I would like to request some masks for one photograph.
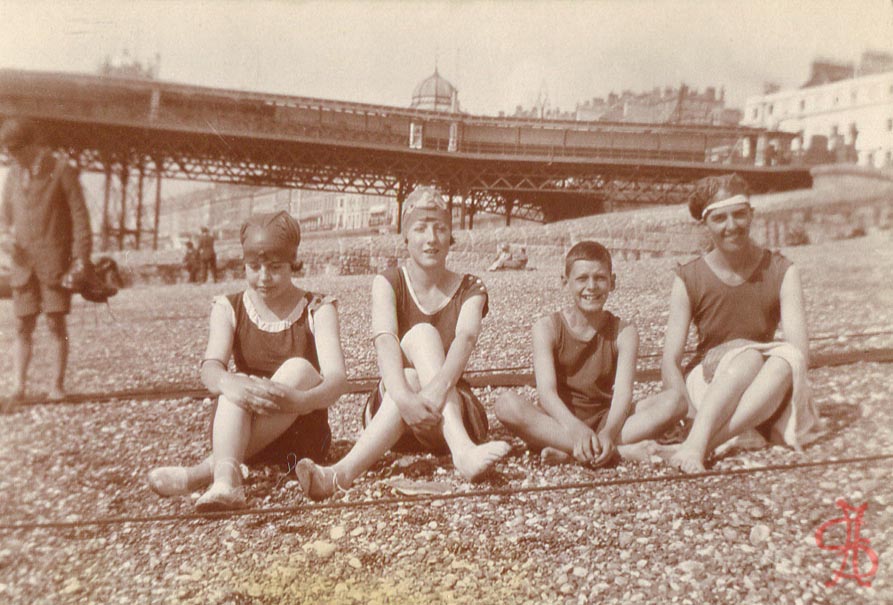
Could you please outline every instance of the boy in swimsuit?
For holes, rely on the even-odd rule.
[[[683,399],[670,390],[632,404],[632,394],[639,336],[634,324],[620,319],[603,307],[616,282],[609,251],[597,242],[583,241],[572,247],[566,256],[562,284],[569,303],[562,309],[539,319],[533,327],[533,356],[538,402],[531,402],[514,391],[507,391],[496,401],[496,416],[508,429],[534,448],[541,449],[543,462],[554,463],[574,460],[598,466],[608,463],[620,446],[656,437],[684,411]]]

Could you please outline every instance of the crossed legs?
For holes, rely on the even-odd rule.
[[[686,472],[703,472],[705,459],[712,450],[729,439],[764,422],[778,409],[792,385],[792,372],[789,364],[780,358],[772,357],[765,360],[759,351],[747,350],[738,354],[724,373],[714,377],[695,416],[689,435],[672,457],[670,462]]]
[[[496,416],[508,429],[534,448],[552,448],[568,455],[567,460],[573,454],[574,444],[567,431],[560,423],[542,409],[514,391],[506,391],[496,401]],[[639,458],[638,449],[631,448],[630,445],[658,436],[671,422],[684,414],[685,400],[670,390],[646,398],[636,403],[633,413],[628,417],[623,426],[618,443],[618,452],[621,456]]]

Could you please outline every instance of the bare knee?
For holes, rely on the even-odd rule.
[[[529,405],[523,397],[513,391],[506,391],[497,398],[494,407],[495,415],[500,422],[507,426],[516,426],[522,422],[524,417],[524,409]]]
[[[439,332],[434,326],[428,323],[419,323],[406,332],[400,342],[401,346],[405,352],[410,355],[417,354],[427,350],[443,350],[443,343]]]
[[[764,359],[762,353],[751,348],[740,353],[734,357],[721,377],[717,377],[725,381],[729,381],[746,385],[750,383],[756,376],[764,364]]]
[[[64,314],[53,313],[46,316],[48,329],[52,337],[53,337],[57,340],[63,340],[67,338],[67,332],[66,319]]]
[[[17,318],[16,325],[16,334],[18,339],[23,342],[30,343],[36,326],[37,315],[31,315],[29,316],[21,317]]]
[[[773,381],[786,388],[791,386],[793,382],[793,371],[791,365],[784,359],[777,357],[770,357],[763,366],[761,373],[769,376]]]
[[[289,386],[293,388],[304,390],[311,388],[317,385],[321,382],[321,377],[319,373],[307,359],[295,357],[287,360],[280,366],[272,377],[272,380]]]

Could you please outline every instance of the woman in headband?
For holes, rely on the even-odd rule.
[[[677,268],[672,290],[662,366],[664,385],[685,395],[693,422],[688,436],[671,457],[671,462],[685,472],[704,472],[706,461],[719,445],[754,428],[764,437],[799,448],[806,443],[818,421],[809,397],[805,376],[808,360],[808,336],[799,272],[783,254],[760,247],[749,237],[753,214],[746,182],[736,174],[700,180],[688,207],[693,217],[707,229],[713,247],[708,253]],[[691,322],[697,327],[698,341],[695,357],[683,368],[682,357]],[[780,321],[785,332],[782,340],[775,341],[775,333]]]
[[[346,489],[362,473],[390,449],[450,454],[455,467],[464,478],[472,480],[482,475],[509,451],[509,445],[502,441],[486,441],[488,426],[485,410],[462,377],[480,332],[482,319],[487,312],[488,298],[485,286],[475,275],[455,273],[446,267],[446,260],[452,241],[450,211],[442,194],[434,187],[419,187],[408,196],[404,204],[402,227],[409,257],[404,265],[375,276],[372,288],[372,312],[373,340],[383,380],[364,406],[364,431],[351,451],[333,466],[321,467],[310,460],[301,460],[296,470],[304,493],[317,500],[329,497],[339,488]]]
[[[347,390],[345,363],[340,343],[338,315],[333,298],[302,290],[291,281],[301,234],[298,223],[285,212],[254,215],[242,226],[241,235],[247,287],[242,293],[215,297],[211,312],[209,340],[200,370],[202,381],[213,394],[220,395],[211,417],[211,456],[193,467],[161,467],[149,472],[149,486],[161,496],[185,495],[212,482],[211,486],[195,503],[200,512],[244,507],[246,503],[242,483],[242,465],[245,460],[294,465],[299,458],[324,459],[332,439],[326,410]],[[230,358],[234,361],[235,373],[228,370]]]

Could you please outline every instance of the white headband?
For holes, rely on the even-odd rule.
[[[744,204],[749,204],[748,198],[742,194],[737,195],[711,203],[704,208],[701,213],[701,217],[704,218],[708,212],[719,209],[735,205]]]

